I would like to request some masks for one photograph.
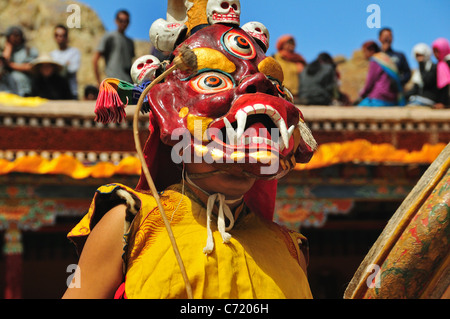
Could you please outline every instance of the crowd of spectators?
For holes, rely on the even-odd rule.
[[[126,36],[125,32],[129,24],[130,16],[126,10],[119,10],[114,18],[118,29],[104,35],[99,43],[93,58],[93,68],[97,83],[85,86],[81,97],[79,93],[77,74],[81,66],[81,54],[79,49],[69,45],[69,29],[63,25],[56,25],[54,29],[54,37],[56,49],[48,53],[40,54],[37,49],[29,46],[22,28],[18,26],[10,26],[5,33],[5,44],[0,56],[0,92],[6,92],[25,97],[36,96],[52,100],[76,100],[80,99],[93,100],[97,98],[100,82],[99,61],[102,57],[105,62],[105,72],[107,76],[131,82],[130,70],[135,53],[133,40]]]
[[[357,99],[353,101],[348,96],[340,90],[341,77],[334,61],[327,52],[321,52],[314,61],[308,64],[300,54],[295,52],[295,39],[289,35],[282,35],[277,42],[277,53],[273,56],[280,63],[285,75],[285,85],[293,94],[295,102],[302,105],[328,105],[377,107],[415,105],[440,109],[450,107],[450,45],[448,40],[444,38],[437,39],[430,45],[419,43],[413,48],[412,52],[417,64],[417,70],[412,72],[404,53],[394,50],[392,46],[393,40],[393,31],[389,28],[382,28],[379,33],[378,43],[374,41],[367,41],[363,43],[361,50],[365,59],[369,61],[367,77]],[[433,61],[433,54],[437,62]]]
[[[295,103],[303,105],[316,105],[367,106],[371,107],[417,105],[435,108],[450,108],[450,45],[447,39],[439,38],[430,45],[419,43],[411,50],[417,63],[417,70],[412,72],[404,53],[394,50],[392,46],[393,40],[393,30],[384,27],[379,33],[378,43],[374,41],[365,41],[361,48],[365,59],[369,60],[367,77],[357,99],[352,101],[349,96],[341,91],[341,78],[335,62],[328,52],[321,52],[313,62],[309,63],[296,50],[296,41],[292,35],[282,35],[276,43],[277,51],[273,56],[280,63],[285,76],[284,85],[293,95]],[[77,76],[81,63],[81,54],[78,49],[69,45],[69,29],[62,24],[54,27],[54,39],[57,48],[49,53],[40,55],[35,48],[28,46],[23,30],[17,26],[10,26],[5,34],[6,40],[0,59],[0,91],[13,93],[22,96],[37,96],[49,99],[80,99]],[[93,58],[93,71],[97,83],[85,87],[81,99],[94,100],[98,93],[98,88],[101,83],[99,65],[100,59],[104,59],[106,76],[131,82],[130,70],[135,54],[134,41],[124,34],[130,22],[130,14],[124,10],[119,10],[115,17],[117,29],[104,35],[98,45]]]

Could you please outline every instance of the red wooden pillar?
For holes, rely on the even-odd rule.
[[[55,215],[53,202],[43,202],[35,200],[22,200],[23,197],[29,196],[28,192],[18,187],[10,186],[6,191],[10,198],[4,202],[0,202],[0,230],[5,230],[3,252],[6,262],[4,299],[22,299],[23,273],[23,248],[21,230],[25,229],[34,231],[38,231],[40,227],[53,224]]]
[[[6,230],[5,235],[5,239],[4,252],[6,263],[5,280],[5,284],[4,299],[22,299],[22,289],[23,267],[23,262],[22,255],[23,249],[21,241],[21,233],[16,224],[13,224]]]

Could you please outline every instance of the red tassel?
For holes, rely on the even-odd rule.
[[[119,287],[115,293],[114,298],[115,299],[127,299],[126,293],[125,290],[125,282],[123,282]]]
[[[125,108],[127,105],[122,102],[118,93],[117,92],[117,85],[120,81],[116,79],[105,79],[101,84],[99,89],[99,93],[96,102],[95,112],[96,116],[95,121],[105,124],[113,122],[120,123],[126,116]]]

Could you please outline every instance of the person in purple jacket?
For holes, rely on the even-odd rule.
[[[388,55],[380,50],[379,46],[373,41],[364,42],[362,49],[366,59],[370,60],[369,64],[369,68],[364,88],[360,92],[360,101],[358,106],[380,107],[385,106],[404,106],[405,104],[403,93],[403,89],[398,70],[396,65]]]

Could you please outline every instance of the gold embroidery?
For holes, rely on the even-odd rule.
[[[157,206],[145,210],[147,211],[141,210],[135,221],[135,228],[131,231],[135,233],[131,235],[130,242],[132,249],[129,253],[129,267],[136,261],[134,257],[142,255],[142,252],[150,248],[161,231],[165,230],[165,226],[159,210]],[[161,197],[161,201],[167,217],[171,223],[171,225],[175,225],[181,221],[188,210],[188,199],[183,195],[177,192],[169,190],[164,193]]]
[[[300,253],[305,253],[304,249],[300,250],[302,246],[306,245],[306,238],[302,235],[287,228],[283,226],[280,226],[281,233],[283,234],[283,239],[292,257],[301,265],[300,258]],[[305,256],[306,261],[308,260],[308,256]],[[307,249],[307,247],[303,248]]]

